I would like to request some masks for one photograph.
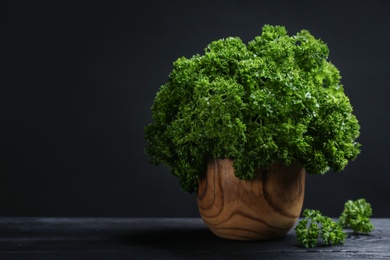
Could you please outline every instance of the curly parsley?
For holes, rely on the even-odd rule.
[[[316,247],[319,236],[324,241],[326,245],[339,245],[343,244],[346,238],[346,234],[343,230],[343,227],[351,227],[355,233],[370,233],[374,228],[374,227],[370,220],[372,213],[371,205],[363,198],[354,201],[349,200],[345,203],[343,211],[338,222],[333,221],[330,217],[323,216],[319,210],[305,209],[303,212],[303,219],[301,219],[295,227],[297,240],[307,248]]]
[[[307,171],[312,174],[323,174],[329,170],[340,171],[360,153],[360,144],[355,141],[360,133],[358,121],[352,113],[352,107],[340,81],[341,77],[338,70],[328,59],[329,49],[322,40],[316,39],[305,29],[292,36],[288,35],[285,27],[265,25],[260,35],[245,45],[238,36],[213,41],[207,46],[203,55],[197,54],[190,58],[181,57],[175,61],[167,83],[160,87],[152,107],[153,122],[145,127],[145,138],[149,143],[146,150],[153,164],[166,164],[173,174],[179,178],[182,189],[188,192],[193,192],[197,190],[198,181],[209,158],[234,158],[235,176],[241,179],[253,179],[256,168],[266,168],[278,161],[288,165],[295,161],[300,161]]]
[[[319,237],[324,241],[326,245],[342,245],[346,238],[346,233],[343,232],[343,229],[341,224],[332,220],[331,218],[322,215],[320,211],[316,210],[309,209],[305,209],[303,213],[304,219],[300,220],[295,228],[297,240],[303,245],[308,248],[316,247]]]
[[[340,223],[345,227],[351,227],[355,233],[370,233],[374,228],[373,224],[371,223],[370,218],[372,215],[372,211],[371,204],[367,202],[364,198],[353,201],[349,200],[344,204],[344,209],[339,219]]]

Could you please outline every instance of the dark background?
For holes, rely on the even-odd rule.
[[[342,73],[342,82],[354,108],[354,112],[361,124],[362,153],[340,173],[329,172],[326,176],[308,176],[304,207],[319,209],[330,216],[339,217],[346,200],[364,197],[372,204],[375,217],[390,217],[389,160],[390,130],[389,115],[390,1],[240,1],[142,1],[138,3],[131,1],[15,1],[3,2],[1,28],[1,115],[0,216],[191,217],[198,217],[195,194],[184,193],[165,166],[151,166],[145,153],[144,126],[151,122],[151,106],[158,88],[167,81],[174,60],[182,56],[189,57],[202,51],[210,41],[229,36],[239,36],[245,43],[260,34],[263,24],[284,25],[291,35],[302,29],[308,29],[315,37],[324,40],[330,48],[330,59]]]

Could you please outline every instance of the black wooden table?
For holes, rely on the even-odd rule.
[[[329,247],[322,244],[312,249],[307,249],[299,245],[295,236],[295,231],[291,230],[285,238],[273,241],[259,242],[243,242],[226,240],[216,237],[206,228],[201,219],[193,218],[162,219],[158,218],[4,218],[0,219],[0,259],[329,259],[390,259],[390,219],[373,219],[372,221],[376,228],[370,235],[356,235],[347,230],[348,236],[344,245]]]

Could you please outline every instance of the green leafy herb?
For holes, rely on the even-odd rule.
[[[323,174],[329,170],[340,171],[360,153],[360,144],[355,141],[359,135],[359,124],[352,112],[352,107],[340,81],[341,77],[338,70],[328,59],[329,50],[324,42],[314,37],[305,29],[292,36],[288,35],[285,27],[265,25],[260,35],[245,45],[238,36],[213,41],[207,46],[203,55],[197,54],[190,58],[181,57],[175,61],[167,83],[160,87],[152,107],[153,122],[145,128],[145,137],[148,142],[146,152],[150,157],[153,164],[164,164],[169,167],[173,175],[178,177],[182,188],[189,193],[197,190],[198,181],[209,158],[234,158],[235,176],[241,179],[252,179],[255,175],[255,169],[260,168],[266,169],[276,162],[281,162],[287,165],[298,160],[310,174]]]
[[[343,244],[346,238],[346,233],[344,232],[341,224],[332,220],[331,218],[325,216],[324,215],[322,223],[321,221],[322,226],[321,229],[320,236],[324,241],[326,245],[339,245]]]
[[[373,224],[371,223],[370,218],[372,215],[372,209],[370,203],[366,202],[364,198],[353,201],[349,199],[345,204],[344,209],[340,217],[340,222],[343,226],[352,228],[356,233],[370,233],[374,228]]]
[[[316,219],[320,213],[318,211],[306,209],[304,212],[305,219],[300,220],[296,226],[295,229],[297,238],[299,242],[303,245],[308,248],[314,247],[316,246],[320,231],[319,224],[320,223],[318,219]],[[314,219],[309,216],[313,216],[314,214]]]
[[[346,233],[344,233],[342,227],[339,223],[334,221],[330,218],[322,215],[320,211],[316,210],[309,209],[305,209],[303,213],[304,219],[299,221],[295,228],[297,238],[299,242],[307,248],[316,247],[319,236],[324,241],[326,245],[340,245],[344,243],[346,237]]]

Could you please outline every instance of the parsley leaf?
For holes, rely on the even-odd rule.
[[[372,215],[372,211],[371,204],[366,201],[366,200],[362,198],[354,201],[348,200],[345,204],[344,209],[341,215],[339,220],[341,224],[345,227],[349,227],[353,229],[355,233],[370,233],[374,228],[373,224],[371,223],[370,218]]]
[[[326,216],[323,216],[321,212],[317,210],[305,209],[303,213],[304,219],[299,221],[295,228],[297,240],[303,245],[308,248],[316,247],[319,236],[324,241],[326,245],[342,245],[346,238],[346,233],[344,233],[342,227],[339,223],[334,221],[330,218]]]

